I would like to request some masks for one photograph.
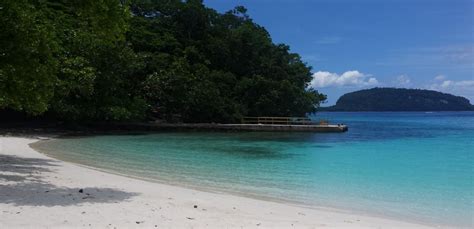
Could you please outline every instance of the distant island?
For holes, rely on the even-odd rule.
[[[321,111],[463,111],[474,110],[474,106],[470,104],[469,100],[463,97],[430,90],[394,88],[373,88],[371,89],[361,90],[345,94],[339,98],[334,106],[320,108]]]

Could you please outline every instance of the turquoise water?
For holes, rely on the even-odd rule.
[[[345,133],[270,133],[248,132],[231,133],[227,132],[171,132],[143,135],[117,135],[70,138],[41,142],[34,147],[57,158],[103,169],[179,185],[298,203],[304,205],[336,208],[363,214],[378,215],[411,221],[440,225],[473,227],[474,205],[474,112],[421,113],[321,113],[316,116],[349,125],[349,131]]]

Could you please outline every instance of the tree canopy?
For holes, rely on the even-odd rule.
[[[80,1],[56,0],[3,0],[0,6],[0,109],[12,109],[35,115],[48,115],[64,120],[140,120],[148,118],[159,118],[171,121],[198,122],[232,122],[243,116],[301,116],[316,109],[325,96],[308,87],[311,77],[311,69],[303,62],[298,54],[291,53],[288,45],[273,43],[269,33],[261,26],[253,22],[244,7],[239,6],[225,13],[220,13],[207,7],[199,0],[132,0],[84,0]]]

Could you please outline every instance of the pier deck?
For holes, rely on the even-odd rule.
[[[217,124],[212,128],[223,129],[233,130],[254,131],[294,131],[315,132],[344,132],[348,130],[348,127],[345,125],[296,125],[274,124]]]
[[[166,123],[156,124],[150,123],[145,124],[140,124],[121,126],[121,129],[125,129],[128,127],[132,127],[130,128],[136,130],[140,129],[149,131],[168,130],[218,130],[241,131],[269,131],[292,132],[344,132],[348,130],[348,127],[345,125],[293,125],[271,124],[209,124],[211,123],[193,124],[178,123],[176,124]]]
[[[241,123],[237,124],[202,123],[159,123],[155,122],[141,123],[116,123],[111,125],[109,123],[103,127],[114,128],[122,130],[149,131],[174,130],[218,130],[241,131],[265,131],[270,132],[274,131],[285,132],[344,132],[348,131],[348,126],[343,124],[331,124],[326,120],[320,120],[317,122],[305,117],[246,117],[241,120]]]

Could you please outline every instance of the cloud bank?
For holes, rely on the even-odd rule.
[[[445,77],[446,76],[440,75],[434,78],[434,83],[433,83],[427,87],[429,89],[443,92],[450,93],[456,95],[460,95],[466,97],[471,100],[472,103],[474,96],[474,80],[450,80]]]
[[[439,83],[432,84],[430,88],[432,89],[439,90],[448,90],[453,91],[463,89],[470,89],[474,90],[474,80],[465,80],[459,81],[445,80]]]
[[[434,78],[435,81],[442,81],[447,78],[443,75],[439,75]]]
[[[336,73],[333,73],[325,71],[319,71],[313,74],[313,78],[311,82],[311,87],[315,88],[334,87],[364,87],[377,85],[379,83],[377,79],[366,74],[360,72],[356,70],[352,71],[347,71],[340,75]]]
[[[406,75],[400,75],[396,77],[395,84],[398,86],[406,87],[411,86],[411,79]]]

